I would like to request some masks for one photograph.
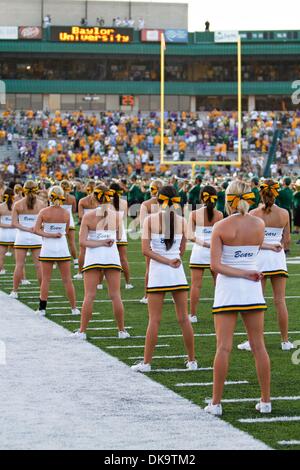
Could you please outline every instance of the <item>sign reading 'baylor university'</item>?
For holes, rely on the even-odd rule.
[[[54,41],[69,43],[115,43],[122,44],[131,43],[133,40],[133,28],[112,28],[90,27],[73,26],[67,27],[59,26],[51,27],[51,40]]]

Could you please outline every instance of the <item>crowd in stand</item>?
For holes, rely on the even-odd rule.
[[[16,163],[6,158],[0,164],[0,173],[7,172],[17,174],[22,178],[37,174],[42,178],[49,176],[59,180],[66,175],[81,177],[104,177],[108,175],[152,174],[166,171],[168,168],[159,168],[160,133],[160,117],[158,113],[128,115],[120,112],[110,113],[85,114],[81,112],[67,113],[57,112],[53,114],[29,111],[17,113],[6,111],[0,116],[0,148],[17,148],[18,158]],[[168,113],[165,120],[165,148],[166,160],[183,161],[229,161],[226,171],[230,171],[230,160],[236,160],[238,141],[238,122],[236,113],[227,113],[216,111],[208,113]],[[273,177],[282,175],[282,168],[287,166],[290,174],[299,166],[300,146],[300,112],[284,113],[251,112],[243,115],[242,147],[243,153],[243,172],[261,175],[273,140],[275,127],[281,131],[280,138],[276,145],[276,157],[271,169]]]

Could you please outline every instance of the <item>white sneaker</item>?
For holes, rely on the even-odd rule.
[[[198,319],[196,315],[191,315],[190,313],[189,317],[190,323],[195,324],[193,323],[198,323]]]
[[[10,252],[6,252],[5,256],[7,257],[11,257],[12,255],[12,253]]]
[[[72,316],[73,315],[80,315],[81,313],[79,309],[77,308],[73,309],[71,311]]]
[[[57,269],[57,263],[55,263],[54,262],[53,267],[54,270]]]
[[[289,341],[287,342],[283,342],[281,343],[281,347],[282,351],[289,351],[295,349],[295,348],[294,344]]]
[[[46,315],[46,311],[44,310],[38,310],[37,309],[36,314],[41,317],[45,317]]]
[[[83,341],[87,339],[87,337],[86,333],[81,332],[78,330],[79,331],[75,331],[70,337],[74,339],[83,340]]]
[[[251,352],[251,347],[249,341],[246,341],[242,343],[237,346],[238,349],[241,350],[247,351]]]
[[[126,290],[130,290],[134,288],[135,287],[131,284],[126,284],[125,287]]]
[[[147,297],[143,297],[140,301],[141,304],[143,304],[147,305],[148,303],[148,298]]]
[[[5,269],[1,269],[3,270],[0,270],[0,275],[5,275],[6,274],[6,270]]]
[[[186,368],[192,371],[194,371],[198,369],[198,364],[196,360],[194,361],[188,361],[186,364]]]
[[[262,414],[268,414],[272,412],[272,404],[270,403],[264,403],[261,401],[258,403],[257,403],[255,407],[257,411],[258,411]]]
[[[83,275],[81,273],[77,273],[77,274],[73,276],[73,279],[78,280],[82,280],[83,279]]]
[[[204,408],[204,411],[215,416],[221,416],[222,414],[222,406],[221,404],[213,405],[211,402],[209,405]]]
[[[29,280],[25,279],[21,280],[21,285],[24,286],[31,285],[31,282]]]
[[[74,263],[73,266],[74,264],[74,269],[77,270],[78,270],[79,264],[78,263],[78,259],[74,259]]]
[[[97,290],[103,290],[104,288],[103,284],[98,284],[97,286]]]
[[[9,294],[9,297],[13,299],[18,299],[18,293],[13,291]]]
[[[150,364],[146,364],[143,362],[139,362],[141,363],[136,364],[132,366],[131,365],[131,370],[135,372],[146,373],[151,372],[151,366]]]
[[[119,331],[118,334],[118,338],[121,339],[126,339],[130,338],[130,334],[125,330],[123,331]]]

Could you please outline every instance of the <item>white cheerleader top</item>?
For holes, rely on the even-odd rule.
[[[222,259],[221,260],[222,264],[235,268],[239,268],[249,270],[256,270],[257,266],[256,262],[260,247],[258,246],[241,246],[243,247],[235,246],[231,246],[223,245]]]
[[[43,230],[44,228],[44,232],[51,234],[59,233],[63,235],[67,234],[66,233],[66,223],[44,223]]]
[[[8,225],[8,226],[11,225],[12,221],[12,216],[10,215],[2,215],[0,218],[1,224]]]
[[[196,226],[195,235],[197,239],[199,239],[204,242],[209,243],[211,242],[212,233],[213,229],[213,226]]]
[[[265,235],[264,242],[268,244],[274,244],[281,243],[283,234],[283,228],[278,228],[266,227],[265,230]]]
[[[93,241],[108,240],[112,240],[116,241],[116,231],[103,230],[101,231],[89,231],[88,234],[88,240]]]
[[[176,258],[180,258],[180,247],[182,239],[182,235],[178,234],[174,236],[174,241],[172,246],[169,251],[166,248],[165,241],[164,243],[165,238],[164,234],[152,234],[151,237],[151,248],[153,252],[160,255],[165,257]]]
[[[19,223],[25,227],[30,228],[34,227],[38,216],[38,214],[19,214]]]

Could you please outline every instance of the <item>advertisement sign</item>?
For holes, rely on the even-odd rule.
[[[214,41],[218,43],[233,43],[238,41],[239,36],[239,32],[237,31],[216,31],[214,34]]]
[[[67,43],[108,43],[112,44],[115,43],[122,44],[131,43],[133,40],[133,28],[107,28],[97,27],[65,26],[51,26],[50,37],[51,41],[55,41]]]
[[[18,35],[19,39],[24,40],[38,40],[42,39],[42,31],[41,27],[29,26],[23,26],[19,27]]]
[[[16,26],[0,26],[0,40],[17,40],[18,38],[18,27]]]
[[[160,42],[161,38],[161,34],[164,33],[164,30],[160,29],[145,29],[141,31],[141,41],[144,42]]]
[[[188,31],[183,29],[168,29],[166,30],[165,31],[165,37],[166,43],[188,43]]]

